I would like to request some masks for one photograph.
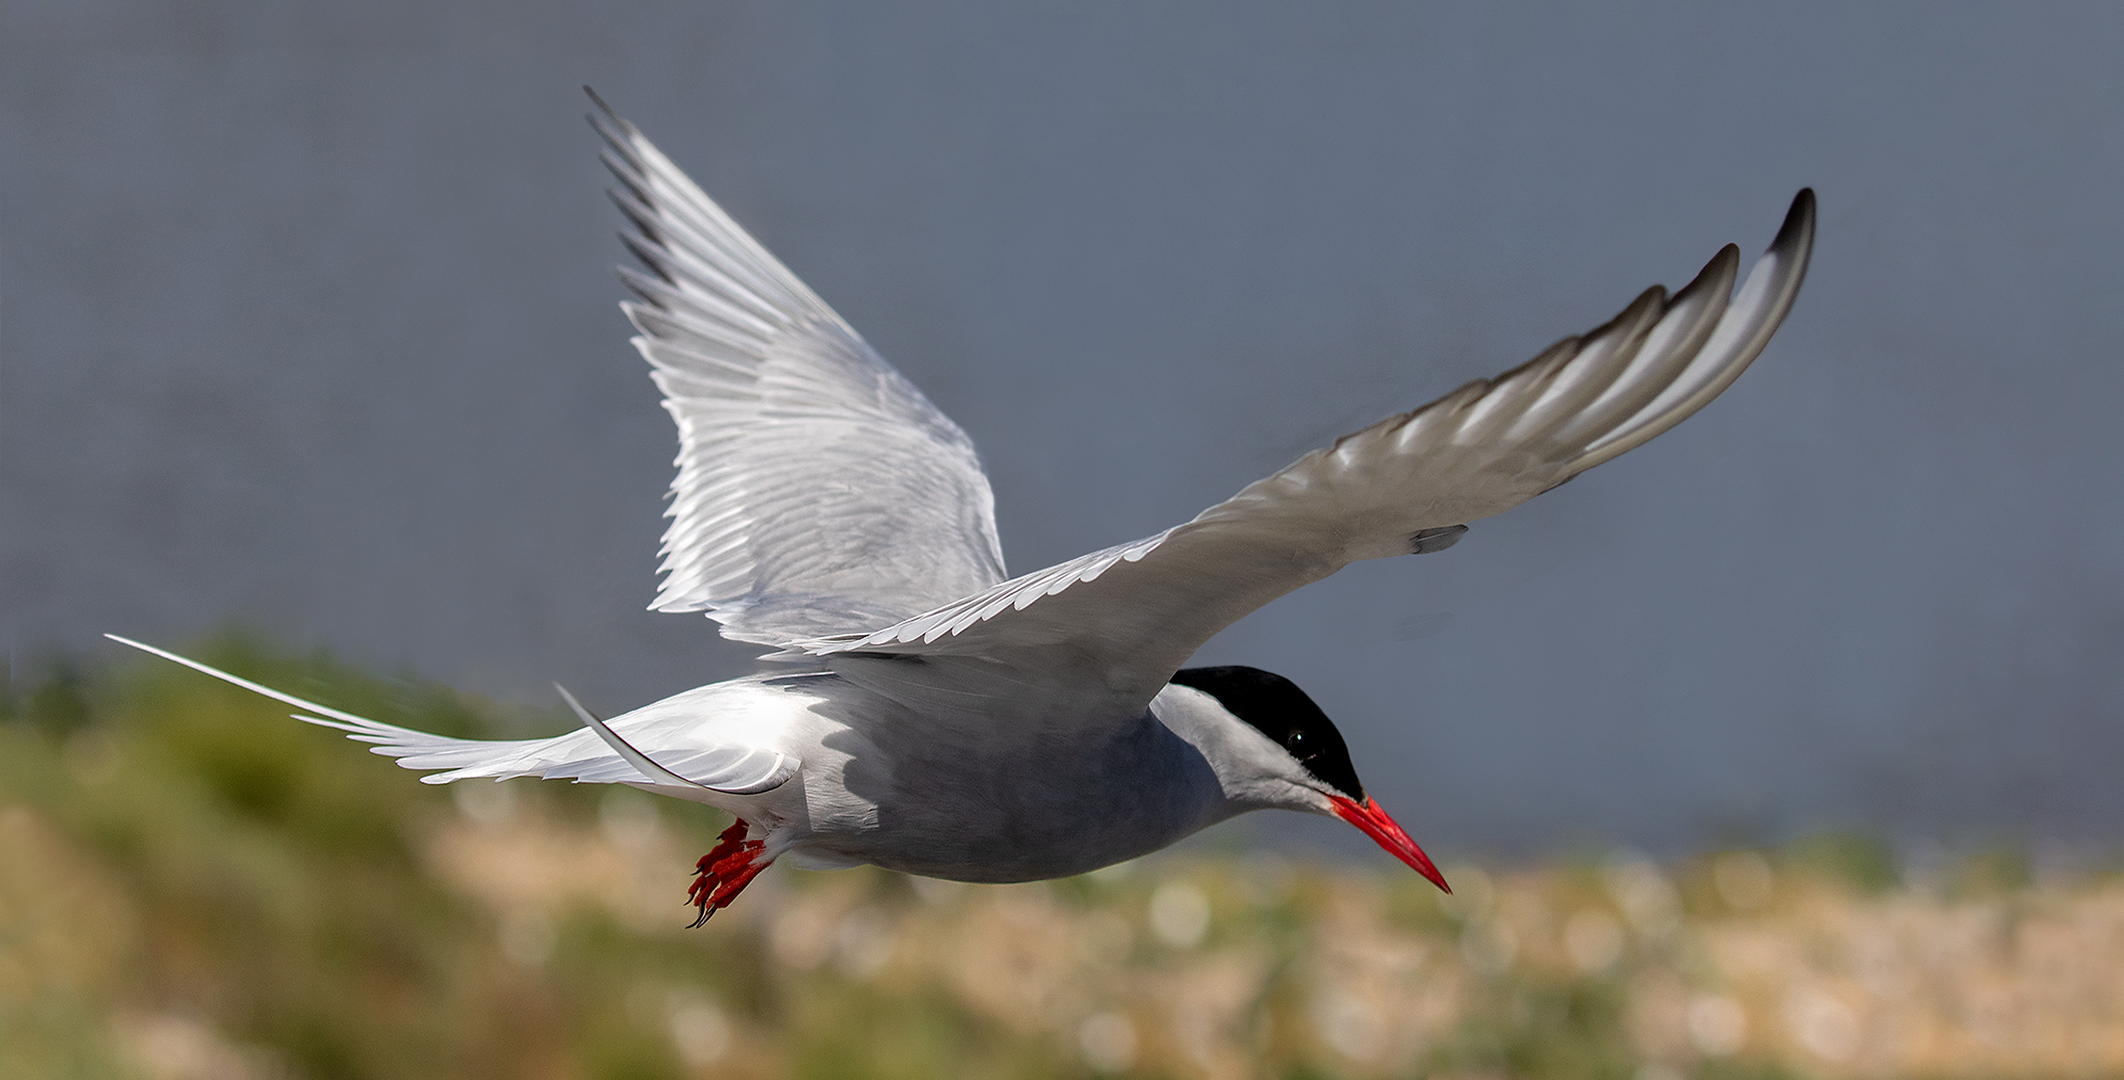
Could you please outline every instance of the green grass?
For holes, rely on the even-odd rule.
[[[708,810],[605,787],[510,781],[514,813],[502,821],[328,731],[290,721],[281,705],[160,661],[128,659],[105,668],[56,667],[0,696],[0,1080],[211,1075],[345,1079],[766,1077],[814,1080],[1094,1077],[1086,1017],[1125,1018],[1127,1076],[1389,1077],[1447,1074],[1628,1080],[1650,1062],[1701,1078],[1860,1075],[1796,1047],[1775,992],[1721,961],[1730,942],[1762,929],[1788,935],[1794,962],[1840,979],[1839,925],[1865,925],[1880,904],[1918,905],[1952,919],[1989,903],[2023,926],[2092,926],[2124,905],[2113,879],[2044,894],[2010,849],[1965,858],[1923,897],[1903,882],[1886,847],[1850,837],[1811,838],[1762,855],[1777,885],[1740,910],[1706,858],[1648,872],[1583,861],[1455,876],[1469,886],[1451,903],[1399,868],[1293,867],[1257,853],[1212,854],[1033,887],[937,889],[874,870],[812,875],[778,867],[704,930],[687,932],[681,898],[691,861],[726,823]],[[280,688],[395,724],[462,735],[518,736],[559,716],[524,719],[440,687],[372,677],[319,656],[293,657],[231,635],[200,644],[201,658]],[[1748,1007],[1749,1038],[1729,1054],[1692,1045],[1675,1012],[1697,995],[1729,993]],[[1213,916],[1201,941],[1162,941],[1147,913],[1151,894],[1163,884],[1198,890]],[[1589,969],[1566,948],[1570,918],[1600,922],[1620,943],[1610,966]],[[1911,1067],[1937,1075],[2053,1075],[2036,1048],[2011,1059],[2027,1066]],[[2087,957],[2112,972],[2124,956]]]

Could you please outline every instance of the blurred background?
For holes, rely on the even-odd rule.
[[[140,665],[9,696],[0,717],[0,1079],[733,1078],[796,1080],[979,1078],[1594,1078],[1636,1080],[1921,1077],[2106,1077],[2124,1075],[2124,875],[2117,863],[2043,847],[1899,852],[1869,837],[1822,835],[1659,860],[1625,849],[1444,860],[1451,897],[1386,859],[1342,860],[1217,829],[1185,848],[1065,881],[978,887],[862,870],[812,874],[777,865],[701,930],[687,930],[686,872],[724,823],[703,809],[612,786],[477,781],[432,787],[322,731],[289,722],[278,704],[166,664]],[[227,637],[203,646],[210,659],[395,722],[473,735],[504,724],[494,701],[385,679]]]
[[[19,1075],[94,1075],[195,1060],[205,1075],[850,1075],[999,1074],[1408,1075],[1428,1069],[1566,1075],[1766,1069],[2073,1075],[2124,1071],[2118,1003],[2076,991],[2072,964],[2120,947],[2106,863],[2124,816],[2124,496],[2124,306],[2122,15],[2112,6],[1777,6],[1117,5],[100,3],[0,0],[0,640],[10,661],[0,840],[1,1047],[53,1046]],[[618,246],[579,86],[588,82],[639,125],[973,436],[986,460],[1014,573],[1160,530],[1342,433],[1508,367],[1607,318],[1649,283],[1681,284],[1725,241],[1759,251],[1801,185],[1822,197],[1816,260],[1794,313],[1757,366],[1696,420],[1426,559],[1364,563],[1243,620],[1199,657],[1289,674],[1344,728],[1370,787],[1432,851],[1491,872],[1490,900],[1448,911],[1388,875],[1349,829],[1286,815],[1241,819],[1136,874],[1045,889],[923,892],[888,876],[769,874],[785,890],[690,936],[640,920],[620,884],[513,882],[514,865],[654,866],[673,882],[719,823],[572,790],[464,802],[181,674],[146,670],[96,633],[196,648],[391,718],[499,733],[547,728],[555,678],[610,714],[750,667],[704,618],[646,613],[674,440],[616,308]],[[921,934],[994,917],[998,941],[1091,941],[1017,984],[970,986]],[[1947,971],[1987,987],[1892,1022],[1874,1008]],[[1216,1019],[1160,1018],[1199,964],[1226,964]],[[1156,930],[1157,898],[1208,914],[1195,938]],[[1562,1016],[1592,1049],[1559,1065],[1510,1048],[1559,1045]],[[1050,1002],[1039,979],[1096,994]],[[1260,875],[1296,883],[1248,900]]]

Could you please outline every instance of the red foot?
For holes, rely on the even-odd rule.
[[[700,913],[691,926],[696,928],[705,923],[714,912],[728,906],[750,881],[769,865],[769,861],[756,861],[764,849],[763,841],[746,840],[748,825],[740,819],[721,834],[717,846],[699,860],[696,879],[689,888],[687,902],[697,907]]]

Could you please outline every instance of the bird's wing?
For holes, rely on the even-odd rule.
[[[925,689],[932,708],[956,689],[1022,701],[1055,700],[1068,710],[1134,715],[1197,648],[1223,627],[1274,598],[1357,560],[1437,550],[1454,541],[1466,522],[1503,512],[1668,430],[1723,391],[1762,349],[1794,301],[1811,252],[1815,205],[1811,191],[1799,193],[1774,243],[1734,293],[1738,251],[1730,244],[1672,298],[1655,286],[1602,328],[1559,342],[1533,360],[1492,380],[1479,380],[1413,412],[1392,416],[1312,453],[1174,529],[1014,579],[877,631],[798,642],[789,652],[824,657],[846,675],[910,697]],[[1022,692],[1026,683],[1045,682],[1085,689],[1042,697]]]
[[[563,735],[532,740],[474,740],[437,735],[387,724],[305,700],[168,651],[107,633],[108,638],[306,711],[292,718],[345,732],[351,740],[372,743],[372,752],[396,758],[402,767],[417,770],[445,770],[419,778],[426,783],[446,783],[461,779],[530,777],[660,787],[688,785],[734,795],[756,794],[776,788],[796,773],[801,762],[767,747],[702,742],[702,727],[690,717],[647,709],[611,721],[607,736],[615,730],[636,753],[654,755],[647,771],[632,762],[591,725]]]
[[[620,272],[638,300],[622,304],[681,438],[655,611],[706,611],[730,638],[771,645],[882,626],[995,584],[1005,577],[988,482],[969,437],[634,128],[601,103],[592,121],[609,145],[602,158],[622,185],[611,194],[638,232],[621,238],[652,273]]]

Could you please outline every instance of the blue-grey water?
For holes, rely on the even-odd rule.
[[[2124,811],[2124,123],[2124,10],[2113,6],[1198,4],[1147,5],[150,2],[5,0],[0,19],[0,624],[18,678],[57,655],[109,658],[100,630],[176,644],[228,625],[510,699],[545,703],[557,678],[609,712],[745,669],[751,649],[720,642],[705,618],[645,613],[674,439],[615,308],[618,249],[578,85],[589,82],[635,120],[969,431],[985,455],[1014,572],[1165,528],[1333,436],[1506,367],[1605,319],[1649,283],[1681,284],[1728,239],[1758,251],[1801,185],[1821,193],[1820,246],[1796,311],[1764,357],[1723,399],[1674,432],[1426,558],[1363,564],[1242,621],[1202,654],[1288,673],[1344,725],[1368,786],[1431,845],[1716,844],[1840,827],[1911,836],[2118,839]]]

